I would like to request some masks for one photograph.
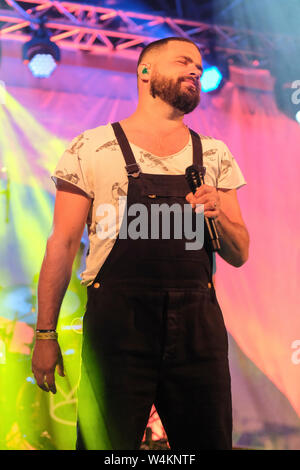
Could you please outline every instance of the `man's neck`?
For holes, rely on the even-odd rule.
[[[179,129],[185,126],[183,122],[184,114],[166,103],[165,103],[158,98],[155,99],[147,100],[147,103],[139,101],[136,111],[127,118],[126,119],[127,124],[133,127],[145,129],[152,129],[154,133],[165,132],[171,132]]]

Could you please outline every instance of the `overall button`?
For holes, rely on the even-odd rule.
[[[209,281],[208,286],[209,289],[210,287],[211,289],[212,285]]]
[[[100,283],[98,282],[97,282],[92,286],[97,289],[98,288],[100,287]]]

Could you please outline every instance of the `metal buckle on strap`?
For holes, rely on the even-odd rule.
[[[127,172],[128,176],[131,176],[135,178],[138,178],[141,172],[141,168],[140,167],[137,163],[133,163],[133,164],[126,165],[125,168]],[[134,167],[130,169],[129,167]]]
[[[199,169],[199,173],[200,173],[202,177],[204,177],[206,173],[206,167],[202,166],[200,166]]]
[[[193,166],[198,172],[202,177],[204,177],[206,173],[206,167],[202,166],[195,164],[197,165],[193,165]]]

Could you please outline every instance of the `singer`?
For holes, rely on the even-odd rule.
[[[56,329],[60,307],[70,280],[73,263],[86,223],[90,242],[81,284],[87,287],[88,298],[83,321],[81,380],[78,393],[78,427],[76,449],[130,450],[139,449],[151,408],[154,403],[164,427],[172,450],[227,450],[232,448],[232,415],[227,333],[213,283],[213,257],[219,255],[234,267],[242,266],[248,258],[249,238],[235,191],[246,183],[238,164],[223,141],[197,134],[183,123],[184,116],[194,110],[200,101],[201,54],[194,42],[181,38],[167,38],[149,44],[141,53],[137,67],[138,101],[136,110],[126,119],[87,130],[75,137],[60,159],[52,176],[57,188],[52,232],[48,240],[39,278],[37,331],[32,361],[32,369],[39,388],[56,394],[55,369],[64,376],[63,361]],[[185,238],[151,239],[119,237],[104,240],[97,236],[97,207],[101,204],[115,204],[118,211],[118,198],[127,196],[127,211],[137,203],[150,208],[154,203],[204,205],[204,216],[214,221],[220,242],[218,254],[213,253],[207,233],[201,250],[186,250]],[[206,167],[205,182],[193,194],[185,177],[185,169],[193,164]],[[110,229],[119,234],[119,225]]]

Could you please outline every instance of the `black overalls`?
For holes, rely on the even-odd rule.
[[[153,402],[168,436],[170,446],[172,450],[232,449],[232,417],[227,333],[212,281],[212,256],[207,235],[203,249],[187,250],[184,237],[163,238],[159,228],[160,237],[134,239],[120,235],[134,217],[125,213],[119,235],[112,249],[88,291],[88,299],[83,324],[82,369],[81,384],[79,390],[79,419],[77,449],[139,449]],[[141,173],[126,137],[119,123],[113,123],[113,127],[124,157],[129,180],[126,212],[136,203],[144,204],[151,213],[151,204],[188,204],[185,198],[190,191],[184,175],[157,175]],[[193,163],[202,167],[202,147],[200,137],[190,129],[193,143]],[[149,214],[148,231],[150,235],[151,218]]]

